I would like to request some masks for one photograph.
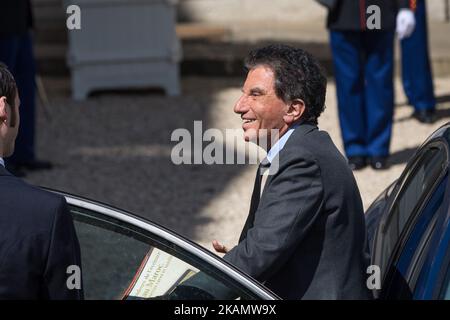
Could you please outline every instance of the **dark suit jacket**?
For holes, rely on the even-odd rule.
[[[4,167],[0,165],[0,299],[83,299],[83,290],[71,290],[67,288],[66,282],[70,274],[66,274],[67,267],[71,265],[81,266],[79,244],[75,232],[73,222],[64,197],[34,187],[11,175]]]
[[[32,11],[30,0],[1,0],[0,3],[0,36],[20,35],[25,33],[31,28],[33,24]]]
[[[366,270],[370,259],[369,255],[362,202],[357,185],[344,157],[339,152],[326,132],[320,131],[314,125],[302,124],[292,134],[278,156],[279,170],[267,179],[253,222],[240,243],[224,256],[225,259],[267,286],[284,299],[369,299],[371,295],[366,286]]]
[[[391,31],[395,30],[396,20],[396,16],[399,8],[409,8],[409,0],[366,0],[362,1],[358,0],[329,0],[325,1],[318,1],[329,8],[329,13],[327,19],[327,27],[332,30],[339,31],[359,31],[366,30],[366,25],[367,19],[371,14],[367,14],[367,8],[372,5],[376,5],[380,7],[380,13],[381,29],[387,31],[387,30]]]

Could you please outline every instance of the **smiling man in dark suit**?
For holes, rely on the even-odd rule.
[[[14,145],[18,132],[20,119],[19,114],[20,99],[14,78],[5,65],[0,64],[0,299],[82,299],[80,248],[75,232],[73,222],[64,197],[56,195],[32,186],[14,176],[5,169],[3,157],[9,157],[14,151]]]
[[[369,256],[366,238],[366,230],[362,203],[356,182],[344,156],[337,149],[327,133],[318,129],[317,120],[325,108],[326,79],[314,58],[303,50],[283,45],[272,45],[252,51],[245,62],[248,72],[241,96],[233,109],[243,120],[244,137],[246,141],[255,141],[262,146],[264,141],[268,147],[268,155],[259,166],[248,217],[240,237],[239,244],[230,250],[215,240],[213,245],[217,252],[226,253],[224,259],[233,264],[271,289],[284,299],[367,299],[371,297],[366,285]],[[273,136],[263,135],[271,130],[279,131],[279,139],[272,144]],[[270,170],[265,186],[261,185],[261,172]]]

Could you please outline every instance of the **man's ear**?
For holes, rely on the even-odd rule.
[[[295,99],[289,103],[287,112],[286,113],[283,117],[284,120],[286,124],[290,125],[300,119],[304,112],[306,107],[304,101],[301,99]]]
[[[7,101],[5,96],[1,96],[3,97],[0,97],[0,122],[2,122],[6,121],[8,117],[7,110]]]

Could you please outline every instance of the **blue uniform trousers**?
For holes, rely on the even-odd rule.
[[[393,47],[394,31],[330,31],[330,40],[333,57],[337,94],[339,118],[346,156],[358,156],[383,157],[389,155],[389,150],[393,117],[394,98],[393,79]]]

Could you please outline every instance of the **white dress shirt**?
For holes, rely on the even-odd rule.
[[[291,127],[288,130],[271,148],[267,154],[266,158],[262,161],[268,160],[267,161],[271,164],[273,160],[279,153],[282,150],[289,138],[292,134],[296,128],[298,128],[300,124],[296,124]],[[262,194],[269,174],[269,170],[264,170],[262,174],[261,186],[260,193],[260,197]]]
[[[266,157],[270,164],[273,160],[283,148],[291,135],[294,131],[299,125],[300,124],[296,124],[291,127],[288,130],[271,148],[268,153]]]

